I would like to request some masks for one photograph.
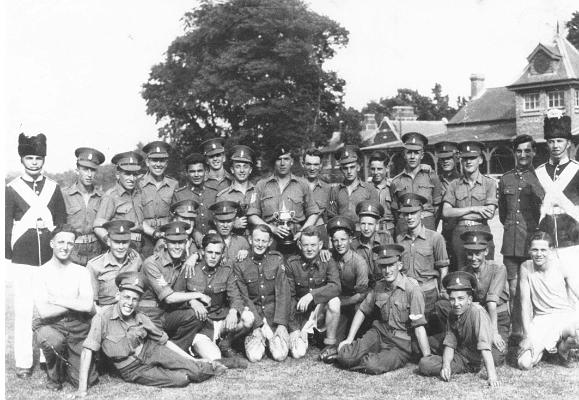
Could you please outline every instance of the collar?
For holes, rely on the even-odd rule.
[[[214,274],[218,271],[221,266],[221,263],[219,264],[214,268],[210,268],[206,265],[205,261],[202,261],[200,268],[202,272],[203,272],[208,275],[209,273],[213,273]]]
[[[365,185],[358,177],[356,180],[357,184],[355,183],[354,183],[350,185],[345,184],[345,182],[340,183],[340,188],[342,188],[353,187],[354,189],[361,186],[361,187],[365,187]]]
[[[236,191],[242,193],[244,192],[244,191],[237,181],[235,180],[234,179],[229,188],[228,192]],[[255,185],[250,181],[248,181],[247,185],[248,185],[246,190],[245,191],[245,193],[249,192],[251,190],[255,189]]]
[[[161,252],[159,252],[159,259],[161,262],[163,267],[171,266],[175,266],[175,262],[171,257],[166,249]],[[177,265],[177,268],[180,268],[182,264],[183,259],[179,260],[177,261],[179,261],[179,265]],[[184,253],[183,257],[185,255],[185,251]]]
[[[69,190],[69,194],[73,194],[77,193],[81,194],[83,193],[80,188],[81,186],[80,182],[77,181],[74,185],[71,186]],[[91,197],[95,195],[101,197],[103,193],[102,192],[101,190],[95,187],[93,187],[93,191],[91,192],[87,192]]]
[[[456,169],[453,169],[450,173],[446,173],[442,172],[440,175],[440,178],[449,181],[451,181],[460,177],[460,175]]]
[[[231,174],[230,174],[223,168],[220,170],[224,172],[223,173],[222,176],[217,176],[215,175],[219,173],[218,172],[214,172],[214,170],[209,170],[206,175],[206,179],[204,180],[216,180],[220,182],[221,181],[225,179],[233,180]]]
[[[267,182],[275,181],[277,182],[278,180],[279,182],[278,177],[274,172],[267,180]],[[292,173],[290,173],[289,176],[289,180],[292,181],[298,181],[298,178]]]
[[[480,171],[479,169],[476,173],[477,175],[474,182],[482,185],[483,175]],[[461,181],[468,184],[469,183],[469,179],[463,174],[461,177]]]
[[[301,262],[302,260],[302,269],[305,270],[309,269],[311,267],[315,267],[313,268],[319,269],[321,261],[319,258],[319,254],[313,261],[308,263],[308,261],[307,261],[302,257]]]
[[[405,285],[406,281],[405,276],[400,273],[399,272],[397,279],[393,282],[393,286],[392,287],[388,286],[388,285],[385,280],[381,280],[379,281],[384,289],[384,291],[389,291],[389,292],[393,291],[397,288],[402,289],[400,290],[406,291],[406,287]]]
[[[314,185],[313,186],[314,188],[318,187],[322,188],[323,187],[322,182],[318,177],[315,181]]]
[[[570,158],[566,158],[568,159],[564,162],[558,162],[556,165],[550,158],[548,162],[549,165],[562,167],[567,165],[571,160]]]
[[[194,186],[192,183],[188,182],[187,185],[187,187],[190,191],[195,192],[202,192],[205,188],[204,183],[198,186]]]
[[[353,253],[354,253],[352,249],[348,249],[346,253],[342,256],[341,256],[336,253],[336,259],[345,263],[347,263],[351,261],[353,257]]]
[[[125,258],[125,259],[123,263],[119,263],[112,254],[110,250],[108,250],[105,254],[105,265],[112,265],[116,266],[121,267],[124,265],[126,265],[129,259],[129,256],[131,249],[130,247]]]
[[[418,238],[426,239],[425,229],[426,229],[424,225],[422,223],[421,225],[416,236]],[[412,237],[408,231],[407,230],[404,234],[404,238],[412,239]]]
[[[141,178],[142,186],[144,186],[151,184],[156,185],[156,181],[148,171],[142,179]],[[166,176],[164,174],[161,185],[162,186],[168,185],[168,181]]]
[[[41,182],[45,177],[43,173],[44,172],[41,172],[38,177],[37,179],[34,179],[29,175],[25,173],[24,173],[20,176],[22,180],[27,181],[25,182],[37,183]]]
[[[136,193],[137,193],[138,189],[138,186],[136,185],[135,184],[135,188],[130,192],[126,189],[119,183],[117,182],[115,185],[115,191],[121,195],[125,194],[125,193],[130,196],[131,196]]]
[[[388,183],[386,179],[383,180],[383,181],[378,184],[373,185],[378,189],[383,189],[388,187]]]

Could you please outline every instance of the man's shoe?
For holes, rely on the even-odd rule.
[[[16,368],[16,376],[21,379],[25,379],[31,376],[32,372],[32,369],[30,368]]]
[[[236,356],[236,352],[232,349],[231,342],[229,339],[223,339],[219,342],[218,346],[220,351],[223,358],[231,358]]]
[[[62,384],[58,382],[55,382],[49,379],[46,385],[46,388],[53,391],[58,391],[62,390]]]
[[[324,348],[320,354],[319,359],[325,363],[330,364],[335,362],[338,356],[338,346],[334,344],[335,345],[329,345]]]
[[[230,358],[224,358],[216,360],[216,361],[229,369],[246,369],[248,366],[248,361],[244,359],[237,357],[234,357]]]
[[[559,365],[560,365],[565,368],[571,369],[574,368],[574,362],[570,360],[570,359],[569,355],[567,358],[564,357],[560,354],[558,354],[558,359]]]

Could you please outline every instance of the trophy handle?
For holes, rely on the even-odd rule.
[[[293,219],[295,215],[295,211],[293,210],[292,210],[288,213],[290,213],[290,217]]]
[[[277,211],[273,213],[273,216],[274,220],[278,220],[279,218],[279,211],[278,213]]]

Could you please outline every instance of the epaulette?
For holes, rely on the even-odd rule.
[[[290,262],[298,261],[299,263],[301,260],[301,256],[299,255],[292,255],[288,257],[287,260],[288,264]]]
[[[229,191],[230,189],[230,187],[226,187],[228,188],[225,188],[218,192],[216,196],[218,197],[223,194]]]
[[[176,179],[171,176],[165,175],[165,177],[169,180],[173,181],[178,182],[177,179]]]
[[[175,188],[175,192],[179,192],[185,190],[187,187],[187,185],[180,187],[176,189]]]
[[[104,253],[94,257],[89,260],[88,260],[87,264],[93,262],[95,262],[101,258],[105,256],[106,252]]]
[[[401,172],[392,178],[392,182],[397,178],[401,176],[402,175],[404,171]]]
[[[414,285],[419,288],[420,288],[419,282],[414,278],[406,275],[405,276],[409,282],[413,285]]]
[[[270,250],[269,253],[269,255],[275,256],[279,257],[283,259],[284,257],[282,253],[276,250]]]

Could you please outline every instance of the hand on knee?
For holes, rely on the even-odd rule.
[[[327,311],[333,314],[340,314],[341,304],[340,299],[337,297],[333,297],[327,304]]]
[[[533,366],[532,359],[530,351],[526,351],[521,355],[520,355],[517,361],[518,368],[522,370],[530,370]]]
[[[255,320],[255,317],[253,313],[247,309],[242,312],[241,317],[241,321],[240,321],[243,327],[244,328],[248,329],[252,328]]]

